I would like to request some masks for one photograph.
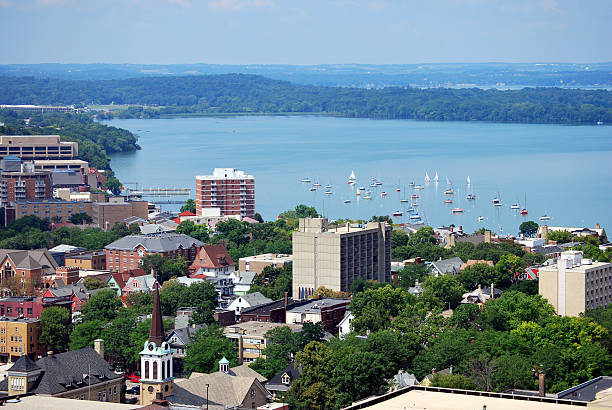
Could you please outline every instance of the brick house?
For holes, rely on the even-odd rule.
[[[56,261],[46,249],[32,250],[12,250],[0,249],[0,281],[5,287],[8,286],[13,292],[19,290],[22,292],[26,291],[26,286],[33,289],[39,286],[43,276],[54,274],[58,266]]]
[[[106,257],[106,269],[112,272],[124,272],[131,271],[140,267],[141,261],[144,256],[158,254],[166,258],[173,258],[180,256],[189,261],[193,261],[200,247],[204,246],[204,243],[188,236],[183,234],[169,233],[159,233],[148,235],[131,235],[121,238],[105,247]]]
[[[53,306],[65,307],[71,311],[72,303],[71,297],[67,296],[59,297],[25,296],[27,297],[9,297],[0,299],[0,316],[5,317],[23,317],[33,319],[37,319],[45,308]]]
[[[208,245],[208,244],[201,247],[198,251],[189,269],[190,274],[194,275],[217,276],[220,274],[228,274],[235,271],[236,267],[236,264],[228,253],[226,249],[223,245]]]

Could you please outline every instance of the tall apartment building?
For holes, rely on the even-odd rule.
[[[74,159],[78,154],[78,142],[62,142],[59,135],[27,135],[25,136],[0,136],[0,158],[11,155],[21,158],[23,160],[49,160]]]
[[[50,172],[46,171],[34,171],[32,164],[21,164],[21,171],[5,172],[0,173],[0,207],[6,207],[11,201],[26,200],[43,200],[52,198],[52,186]]]
[[[299,230],[293,233],[293,298],[304,299],[313,294],[316,289],[323,286],[332,290],[348,292],[354,280],[358,278],[366,280],[376,280],[380,282],[391,282],[391,227],[385,223],[375,222],[369,222],[363,225],[348,224],[340,226],[328,226],[327,218],[302,218],[299,222]]]
[[[234,215],[239,215],[242,217],[254,217],[255,211],[255,181],[253,176],[246,174],[242,171],[231,168],[215,168],[212,175],[196,176],[196,215],[201,216],[208,214],[211,209],[219,209],[221,216]]]
[[[559,315],[576,316],[583,312],[601,306],[605,307],[612,302],[612,263],[594,262],[590,259],[583,258],[583,251],[567,251],[561,253],[556,265],[541,267],[539,271],[539,293],[552,304]]]

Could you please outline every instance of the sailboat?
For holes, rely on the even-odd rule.
[[[471,184],[471,180],[469,175],[467,178],[467,185],[470,185]]]
[[[451,186],[452,185],[450,180],[447,176],[446,179],[446,181],[448,186]]]
[[[526,207],[526,192],[525,194],[525,198],[524,207],[525,208],[521,209],[520,214],[523,215],[528,215],[528,211]]]
[[[435,173],[434,182],[438,183],[439,181],[439,177],[437,172]]]
[[[426,173],[424,181],[427,183],[430,183],[431,181],[431,180],[427,172]]]
[[[352,171],[350,175],[347,183],[354,186],[356,178],[354,171]]]

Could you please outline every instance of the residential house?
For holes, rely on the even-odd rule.
[[[459,273],[462,266],[464,262],[458,257],[454,257],[447,259],[441,260],[429,263],[430,269],[435,276],[448,274],[455,275]]]
[[[350,299],[340,299],[325,298],[313,300],[299,306],[291,307],[287,308],[286,315],[286,323],[297,323],[302,324],[307,322],[314,323],[321,323],[324,331],[331,333],[337,331],[336,327],[344,317],[346,311],[350,308]]]
[[[192,325],[181,328],[176,328],[170,332],[170,334],[165,338],[165,342],[168,343],[173,353],[173,363],[172,363],[174,375],[181,374],[183,367],[183,360],[186,354],[188,346],[191,344],[193,338],[197,331],[201,329],[204,325]]]
[[[339,339],[343,339],[350,333],[351,329],[350,324],[354,317],[350,310],[346,310],[344,316],[340,321],[337,326],[338,328],[338,335]]]
[[[218,294],[218,303],[220,308],[226,308],[232,300],[234,294],[233,290],[234,286],[233,282],[228,275],[220,275],[216,277],[180,277],[176,279],[177,282],[186,285],[184,286],[189,286],[194,283],[200,283],[204,281],[212,282]]]
[[[290,389],[294,382],[298,380],[302,372],[301,366],[295,367],[295,363],[292,363],[284,369],[269,380],[265,384],[266,388],[275,396],[284,394]]]
[[[410,386],[419,385],[418,380],[414,374],[408,373],[403,370],[399,370],[397,374],[393,378],[390,383],[391,385],[390,391],[395,391]]]
[[[462,271],[468,267],[472,266],[476,264],[485,264],[489,266],[493,267],[494,265],[493,261],[481,259],[477,260],[472,259],[468,259],[461,267],[460,270]]]
[[[250,289],[253,284],[255,277],[257,274],[256,272],[238,271],[234,271],[229,275],[232,280],[234,284],[234,295],[246,295]]]
[[[227,275],[235,271],[236,265],[223,245],[203,245],[198,251],[189,269],[192,277],[210,276]]]
[[[230,303],[227,309],[234,311],[236,316],[240,316],[242,309],[249,308],[266,304],[273,302],[273,300],[266,297],[259,292],[253,292],[255,293],[247,294],[243,295],[236,298]]]
[[[536,236],[539,238],[547,238],[548,232],[559,231],[566,231],[571,232],[573,236],[577,237],[594,236],[599,239],[601,243],[607,243],[608,241],[607,235],[605,229],[598,224],[596,224],[594,228],[578,227],[567,227],[551,226],[543,225],[539,226]]]
[[[119,239],[110,244],[105,247],[106,257],[106,268],[112,272],[124,272],[133,270],[139,268],[141,263],[142,258],[148,255],[158,254],[166,258],[174,258],[180,256],[189,261],[193,261],[197,254],[200,247],[204,246],[204,243],[186,235],[173,233],[162,233],[150,235],[129,235]]]
[[[464,293],[462,297],[462,301],[459,303],[466,304],[471,304],[473,303],[481,305],[490,299],[495,299],[499,297],[503,292],[492,285],[491,287],[486,287],[482,288],[480,284],[478,288],[470,292]]]
[[[538,253],[543,255],[548,258],[556,258],[560,256],[565,250],[564,248],[555,244],[550,244],[542,246],[536,246],[530,249],[532,253]]]
[[[248,409],[254,410],[267,403],[270,393],[263,384],[266,380],[263,376],[246,366],[229,367],[229,361],[224,357],[219,362],[219,371],[210,374],[200,373],[192,373],[189,379],[185,379],[174,383],[174,394],[165,398],[173,405],[193,406],[199,408],[207,407],[212,410],[233,408]]]
[[[83,306],[87,301],[91,295],[97,293],[98,290],[87,291],[87,289],[83,286],[74,284],[76,285],[68,285],[55,288],[49,287],[51,288],[46,289],[42,296],[45,297],[70,297],[72,304],[72,312],[80,312]]]
[[[156,278],[151,274],[147,274],[149,275],[135,276],[131,277],[126,281],[125,285],[122,289],[122,298],[126,299],[129,294],[141,292],[150,293],[154,291],[159,288],[159,284]]]
[[[239,363],[249,363],[254,361],[258,358],[265,358],[263,352],[268,344],[267,332],[278,327],[287,326],[294,332],[299,332],[302,328],[302,324],[282,323],[274,323],[268,322],[264,323],[256,322],[239,322],[234,325],[228,326],[224,328],[224,336],[234,342],[237,350]]]
[[[252,321],[270,323],[268,322],[277,323],[285,323],[286,309],[292,306],[296,306],[302,304],[310,302],[308,301],[295,301],[286,294],[284,299],[261,305],[249,308],[242,309],[240,317],[240,322],[245,322]]]
[[[57,354],[51,353],[35,361],[27,356],[21,356],[8,371],[8,377],[0,382],[0,391],[8,395],[27,395],[31,394],[81,400],[87,400],[119,403],[121,390],[123,382],[123,375],[114,373],[107,362],[93,349],[89,347]],[[73,407],[78,407],[77,401]]]
[[[431,383],[435,374],[446,375],[451,375],[453,374],[453,370],[452,366],[448,368],[438,371],[434,368],[435,369],[432,369],[431,373],[427,375],[423,378],[419,384],[422,386],[431,386]]]
[[[416,281],[415,279],[415,284],[413,287],[409,287],[408,290],[408,292],[414,295],[419,295],[423,293],[423,289],[418,279]]]
[[[20,289],[26,290],[26,286],[33,287],[39,287],[43,276],[49,275],[53,275],[58,267],[57,263],[48,250],[44,249],[30,250],[22,250],[0,249],[0,282],[8,283],[13,282],[15,287],[13,291]]]

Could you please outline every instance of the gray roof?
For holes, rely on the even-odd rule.
[[[204,243],[187,235],[172,233],[157,233],[159,234],[145,235],[130,235],[119,239],[106,246],[105,249],[120,250],[134,250],[141,244],[147,251],[160,252],[165,252],[177,250],[180,246],[184,249],[190,248],[194,245],[203,247]]]
[[[244,285],[252,285],[254,279],[257,274],[256,272],[248,271],[240,271],[239,274],[238,281],[234,283]]]
[[[264,295],[259,292],[253,292],[255,293],[246,294],[238,297],[245,301],[252,307],[261,305],[273,302],[273,300],[264,296]]]
[[[393,378],[393,384],[399,388],[401,388],[418,384],[418,380],[417,380],[415,375],[413,374],[408,373],[404,372],[403,372],[396,374]]]
[[[449,274],[449,273],[454,275],[458,273],[460,269],[464,262],[458,257],[451,258],[433,262],[431,264],[432,269],[438,271],[442,274]]]
[[[40,369],[33,360],[28,357],[27,355],[23,355],[17,360],[9,370],[9,371],[14,372],[26,372]]]
[[[564,252],[566,250],[562,247],[557,245],[547,245],[543,246],[533,247],[532,250],[533,253],[539,253],[545,255],[547,255]]]
[[[37,394],[50,395],[54,395],[78,388],[88,386],[89,382],[93,386],[99,383],[123,377],[110,370],[110,365],[91,348],[87,347],[82,349],[56,354],[52,356],[46,356],[38,360],[32,364],[42,370],[42,374],[37,379],[31,392]],[[7,391],[8,385],[8,379],[5,379],[0,385],[0,391]],[[32,370],[36,370],[30,363],[26,364],[23,363],[17,368],[28,367]],[[83,378],[84,374],[89,374],[90,380]]]
[[[278,391],[287,392],[291,386],[300,376],[302,372],[302,367],[295,368],[293,363],[292,363],[284,369],[279,373],[272,377],[266,384],[266,388],[273,392]],[[289,384],[282,383],[282,377],[285,373],[289,376],[290,382]]]
[[[140,231],[143,235],[147,235],[155,233],[171,232],[176,230],[176,226],[172,227],[170,227],[164,224],[145,224],[140,226]]]
[[[290,308],[287,311],[294,313],[302,313],[306,312],[313,313],[320,310],[321,308],[346,304],[348,306],[351,300],[347,299],[340,299],[324,298],[322,299],[317,299],[305,304],[296,307]]]
[[[83,180],[83,176],[80,172],[64,170],[59,171],[55,171],[51,173],[52,186],[71,185],[76,186],[81,185],[85,185],[85,182]]]
[[[17,268],[35,269],[37,268],[50,269],[54,270],[59,266],[48,250],[44,249],[28,250],[0,249],[0,263],[8,255]]]
[[[587,401],[587,402],[595,400],[597,393],[612,387],[612,377],[608,376],[600,376],[593,379],[557,393],[557,398],[583,401]]]
[[[84,251],[88,250],[86,248],[78,247],[66,244],[61,244],[49,249],[49,252],[68,253],[66,252],[77,251]]]
[[[189,326],[182,328],[174,329],[168,336],[165,341],[173,346],[186,346],[190,344],[192,338],[198,330],[205,326],[201,324],[194,327]],[[178,339],[177,342],[170,342],[172,337],[174,333]]]

